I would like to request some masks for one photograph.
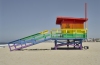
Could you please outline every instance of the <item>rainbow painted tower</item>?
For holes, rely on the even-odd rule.
[[[62,37],[65,38],[87,38],[87,25],[86,24],[88,19],[87,16],[87,5],[85,2],[85,18],[81,18],[69,17],[63,17],[61,16],[57,17],[56,22],[57,25],[60,25],[61,29]]]
[[[60,29],[53,29],[50,31],[46,30],[35,34],[29,35],[31,36],[24,37],[8,43],[8,44],[10,51],[19,50],[20,50],[27,47],[43,42],[49,40],[54,40],[54,49],[57,50],[59,46],[65,46],[65,44],[68,49],[70,45],[71,46],[74,46],[72,47],[81,49],[83,48],[82,44],[82,40],[86,39],[87,37],[87,19],[88,21],[87,14],[87,5],[85,2],[85,18],[81,18],[67,17],[57,17],[56,22],[57,25],[60,25]],[[60,41],[63,40],[65,41]]]
[[[61,35],[65,38],[87,38],[87,29],[85,28],[84,23],[87,23],[85,22],[89,19],[85,18],[79,18],[65,17],[57,17],[56,24],[60,25],[62,32],[63,35]]]

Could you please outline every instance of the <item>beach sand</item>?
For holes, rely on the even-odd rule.
[[[8,47],[2,48],[0,48],[0,65],[100,65],[100,42],[85,42],[84,41],[83,46],[89,46],[89,49],[85,50],[86,49],[80,50],[50,50],[52,46],[53,47],[54,47],[54,43],[53,42],[49,43],[50,42],[46,43],[48,42],[44,43],[42,43],[35,45],[32,46],[24,49],[23,51],[14,51],[10,52]],[[36,50],[36,49],[40,49],[41,50]]]

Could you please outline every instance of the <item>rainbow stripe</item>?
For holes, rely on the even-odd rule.
[[[87,29],[52,29],[51,31],[53,36],[55,33],[57,37],[59,35],[57,34],[62,34],[62,37],[65,38],[87,38]]]

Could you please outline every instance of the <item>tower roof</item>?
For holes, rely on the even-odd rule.
[[[80,22],[85,22],[89,19],[85,18],[81,18],[69,17],[65,17],[59,16],[61,17],[57,17],[56,22],[56,24],[61,24],[62,21],[66,21],[67,22],[71,21]]]

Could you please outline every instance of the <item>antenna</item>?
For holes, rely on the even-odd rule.
[[[87,17],[87,3],[85,3],[85,20]]]
[[[87,3],[85,3],[85,19],[87,19]],[[87,29],[87,22],[85,22],[85,29]]]

